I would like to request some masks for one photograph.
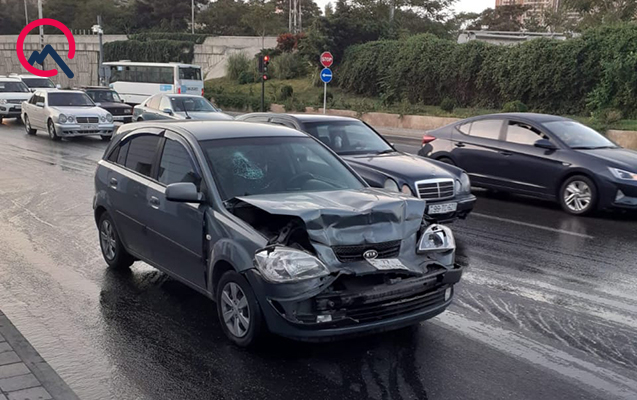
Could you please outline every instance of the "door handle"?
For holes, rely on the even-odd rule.
[[[455,147],[461,148],[467,146],[462,142],[456,142],[455,145]]]
[[[153,196],[154,197],[151,197],[149,202],[152,208],[158,209],[160,205],[160,202],[158,198]]]
[[[110,179],[110,186],[113,188],[117,188],[117,186],[118,182],[116,178],[114,178],[114,177]]]
[[[511,156],[514,154],[508,151],[500,151],[499,153],[504,156],[509,157],[507,156]]]

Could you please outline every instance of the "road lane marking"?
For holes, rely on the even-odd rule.
[[[637,381],[605,367],[551,346],[502,328],[469,319],[452,311],[447,311],[438,317],[432,320],[432,323],[462,334],[471,339],[482,343],[502,352],[552,371],[600,391],[618,398],[627,399],[637,399]]]
[[[469,215],[502,222],[512,223],[518,225],[547,231],[574,236],[582,238],[590,239],[594,239],[594,236],[589,235],[560,229],[543,226],[525,222],[503,218],[493,216],[485,214],[473,212]]]

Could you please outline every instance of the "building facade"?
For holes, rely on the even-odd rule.
[[[559,7],[562,0],[496,0],[496,7],[508,5],[524,5],[530,7],[528,11],[523,15],[522,19],[526,20],[530,18],[535,18],[538,20],[542,20],[545,12],[551,10],[557,10]]]

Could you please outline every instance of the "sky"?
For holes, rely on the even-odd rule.
[[[495,8],[495,0],[459,0],[454,7],[456,12],[481,12],[488,8]],[[324,10],[325,5],[330,2],[334,3],[334,1],[328,0],[315,0],[321,10]]]

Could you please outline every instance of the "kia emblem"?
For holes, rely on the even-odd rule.
[[[376,259],[378,256],[378,252],[375,250],[371,249],[369,250],[368,250],[363,253],[363,257],[366,259]]]

